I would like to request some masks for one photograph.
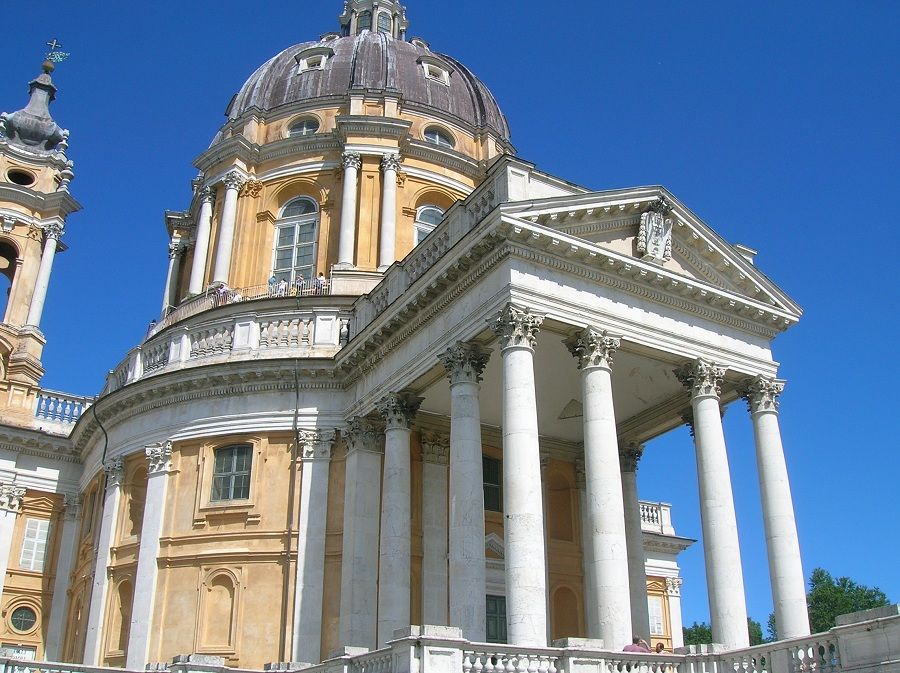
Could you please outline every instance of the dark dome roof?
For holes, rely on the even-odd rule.
[[[229,107],[228,114],[233,120],[252,107],[268,110],[292,103],[337,95],[344,96],[354,90],[397,92],[407,105],[416,104],[447,113],[473,126],[490,128],[508,142],[509,129],[505,118],[489,89],[464,66],[450,57],[431,52],[422,41],[409,42],[365,30],[359,35],[348,37],[330,36],[322,41],[302,43],[286,49],[261,66],[245,83]],[[324,70],[311,70],[299,75],[296,54],[315,47],[331,48],[334,53]],[[453,72],[450,78],[450,86],[426,77],[419,59],[424,56],[443,61]]]

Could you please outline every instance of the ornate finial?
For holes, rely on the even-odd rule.
[[[55,38],[45,44],[51,48],[46,57],[47,61],[56,64],[60,63],[69,58],[71,54],[70,53],[61,51],[62,44]]]

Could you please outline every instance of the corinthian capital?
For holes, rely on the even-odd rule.
[[[387,429],[408,429],[423,399],[408,393],[390,393],[377,404],[379,412],[384,417]]]
[[[449,436],[442,433],[427,432],[422,434],[422,458],[423,462],[443,465],[447,465],[449,461]]]
[[[760,376],[743,381],[741,388],[742,397],[746,400],[750,414],[762,412],[777,412],[779,404],[777,398],[783,391],[786,381]]]
[[[315,430],[299,430],[299,441],[300,455],[303,460],[330,460],[332,456],[333,445],[335,438],[335,431],[332,429]]]
[[[619,447],[619,451],[620,467],[622,472],[636,472],[640,460],[644,451],[644,445],[637,442],[630,442],[625,445]]]
[[[240,190],[246,181],[246,179],[238,171],[232,171],[223,176],[222,182],[226,189]]]
[[[401,168],[402,160],[401,156],[398,154],[390,154],[383,156],[381,162],[381,168],[382,172],[392,171],[399,172]]]
[[[145,448],[145,453],[148,463],[148,473],[151,475],[156,473],[168,471],[170,466],[172,451],[172,443],[169,441],[150,445]]]
[[[464,382],[479,383],[482,379],[482,375],[490,356],[491,351],[475,343],[459,341],[437,357],[445,369],[452,384]]]
[[[168,247],[169,258],[174,259],[178,257],[183,254],[185,249],[184,245],[179,242],[171,242]]]
[[[693,362],[687,363],[674,371],[676,376],[686,388],[690,390],[693,398],[710,396],[718,398],[721,392],[720,386],[725,374],[726,368],[714,364],[701,358]]]
[[[76,520],[80,517],[82,505],[82,497],[78,494],[68,493],[64,493],[64,517],[69,520]]]
[[[124,475],[124,461],[122,457],[116,457],[104,463],[103,468],[107,478],[107,484],[111,486],[120,486]]]
[[[502,350],[515,347],[523,347],[533,350],[536,342],[536,335],[543,321],[543,317],[531,314],[528,309],[520,309],[508,303],[498,317],[490,322],[491,329],[500,340]]]
[[[0,484],[0,511],[7,511],[17,513],[21,511],[22,504],[26,491],[24,487],[17,486],[13,484]]]
[[[383,443],[384,435],[380,432],[378,427],[372,420],[361,417],[354,417],[349,421],[348,426],[341,432],[344,438],[349,452],[360,451],[379,452],[383,452]]]
[[[64,232],[64,226],[61,222],[53,221],[44,224],[43,227],[47,239],[52,239],[56,241],[60,240]]]
[[[207,202],[212,203],[215,199],[216,194],[216,190],[212,187],[207,186],[201,189],[199,193],[201,202]]]
[[[342,166],[345,170],[349,168],[354,168],[358,170],[362,167],[361,154],[353,152],[344,152],[341,158],[342,162]]]
[[[621,341],[619,337],[609,335],[606,331],[598,330],[592,327],[587,327],[579,333],[567,340],[565,344],[574,357],[578,360],[579,370],[594,367],[600,367],[611,368],[615,351],[620,347]]]

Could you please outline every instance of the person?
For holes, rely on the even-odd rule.
[[[298,273],[294,281],[294,294],[298,296],[302,295],[305,280],[302,273]]]
[[[287,293],[287,289],[288,285],[286,280],[282,278],[278,283],[276,295],[280,297],[284,297]]]
[[[156,328],[157,323],[156,319],[151,319],[148,326],[147,331],[147,335],[148,337],[153,333],[155,326]]]
[[[664,649],[664,645],[662,642],[658,642],[654,650],[656,654],[660,654],[664,653],[665,647]]]
[[[268,296],[274,296],[276,291],[277,279],[274,274],[269,278],[268,285]]]
[[[626,652],[631,652],[650,653],[651,651],[648,645],[638,636],[634,636],[632,639],[632,643],[627,645],[622,650]]]
[[[230,291],[230,289],[227,284],[223,283],[217,287],[215,291],[216,305],[219,306],[226,305]]]
[[[324,294],[327,282],[323,272],[320,272],[317,277],[315,281],[315,290],[316,294]]]

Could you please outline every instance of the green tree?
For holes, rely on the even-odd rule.
[[[708,644],[712,642],[711,626],[705,622],[699,623],[695,621],[690,627],[683,627],[684,645],[695,645]]]
[[[887,596],[877,587],[869,587],[858,584],[847,577],[834,578],[822,568],[816,568],[811,573],[807,598],[811,629],[813,633],[823,632],[835,627],[837,615],[890,605]]]
[[[747,619],[749,638],[749,642],[751,646],[758,645],[768,641],[763,637],[762,626],[759,622],[748,617]]]

